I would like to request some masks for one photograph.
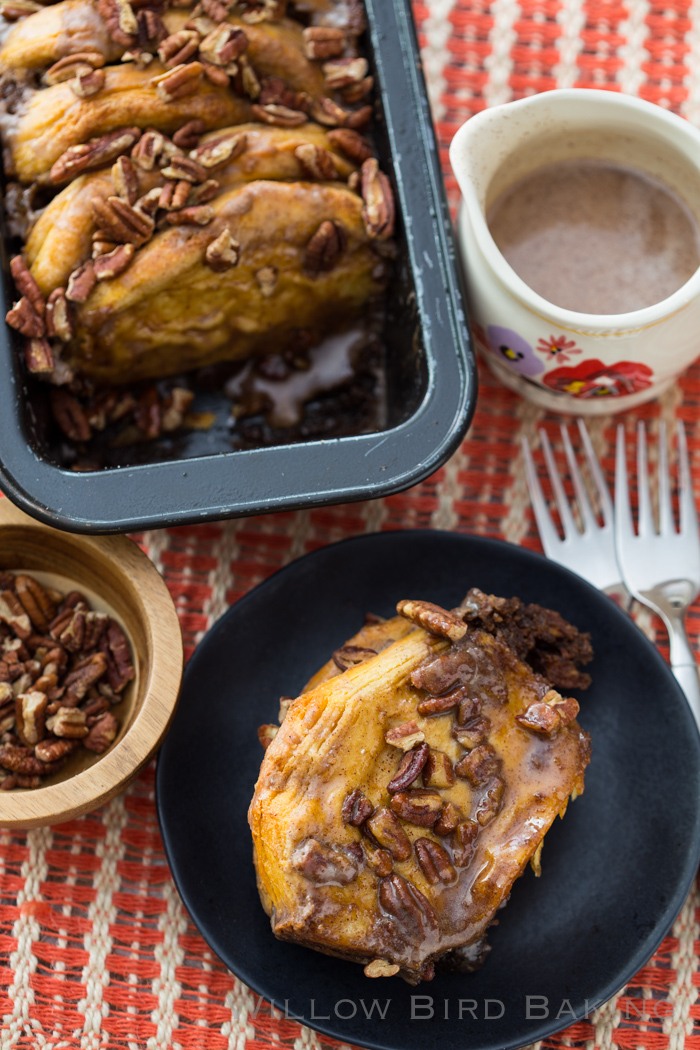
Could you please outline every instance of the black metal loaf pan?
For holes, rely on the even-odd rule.
[[[6,379],[0,383],[0,488],[26,512],[56,527],[79,532],[121,532],[387,496],[420,481],[437,469],[456,448],[472,417],[477,390],[474,354],[470,343],[454,245],[409,0],[366,0],[369,29],[366,48],[377,86],[377,115],[374,132],[382,168],[391,174],[397,201],[399,256],[389,298],[386,331],[388,428],[378,433],[242,451],[207,451],[205,435],[180,458],[88,473],[72,472],[53,465],[36,435],[32,406],[7,326],[0,325],[0,367]],[[2,316],[13,295],[5,256]]]

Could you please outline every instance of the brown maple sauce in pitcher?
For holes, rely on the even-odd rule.
[[[581,157],[549,163],[519,178],[493,201],[487,212],[487,224],[496,245],[514,271],[533,290],[553,304],[566,309],[593,314],[621,314],[659,303],[683,286],[700,265],[700,230],[692,212],[679,195],[649,174],[606,160]]]

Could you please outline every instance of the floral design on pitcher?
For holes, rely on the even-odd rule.
[[[606,366],[601,360],[593,359],[579,363],[574,367],[565,367],[554,369],[543,378],[544,384],[553,390],[583,399],[624,396],[636,393],[646,389],[652,385],[653,373],[649,367],[641,363],[625,361]]]
[[[544,371],[544,365],[535,355],[531,346],[517,333],[507,328],[491,325],[488,329],[488,347],[494,355],[511,369],[525,376],[534,376]]]
[[[564,335],[556,336],[550,335],[548,339],[539,338],[536,350],[540,353],[545,354],[550,360],[555,359],[559,362],[565,362],[569,360],[571,356],[577,355],[583,353],[582,349],[576,347],[575,341],[567,339]]]

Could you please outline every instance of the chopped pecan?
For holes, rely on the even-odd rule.
[[[411,854],[411,844],[398,819],[389,808],[381,806],[365,822],[364,827],[370,834],[372,839],[381,847],[387,850],[396,861],[406,860]]]
[[[225,67],[236,60],[248,48],[248,38],[244,30],[227,24],[220,24],[202,40],[199,46],[200,55],[207,61],[217,66]]]
[[[28,614],[33,625],[41,633],[48,631],[49,624],[56,614],[56,607],[47,592],[37,580],[30,576],[18,573],[15,577],[15,591],[24,609]]]
[[[185,180],[191,183],[203,182],[207,177],[207,169],[191,157],[180,155],[176,155],[172,157],[168,166],[163,168],[162,173],[165,178],[173,180]]]
[[[319,884],[347,885],[356,878],[358,871],[357,861],[349,856],[338,848],[321,843],[314,838],[309,838],[294,849],[291,858],[291,865],[310,881]]]
[[[51,180],[56,183],[66,181],[82,173],[105,165],[113,161],[119,156],[130,151],[141,136],[140,128],[121,128],[83,144],[69,147],[54,164],[50,173]]]
[[[529,706],[525,712],[515,716],[515,721],[524,728],[540,733],[550,735],[561,727],[561,719],[557,710],[543,702],[535,702]]]
[[[247,4],[247,8],[243,11],[242,16],[243,21],[249,24],[254,24],[265,21],[270,21],[272,22],[281,20],[285,14],[287,0],[246,0]]]
[[[96,722],[98,716],[104,713],[110,709],[110,702],[106,697],[99,695],[87,701],[82,705],[82,709],[85,713],[87,726],[90,727]]]
[[[63,684],[65,688],[64,701],[64,706],[75,706],[82,701],[91,686],[95,684],[107,670],[107,657],[100,651],[87,658],[79,664],[66,677]]]
[[[36,758],[45,763],[53,763],[64,758],[75,750],[79,745],[78,738],[46,738],[37,744],[34,751]]]
[[[29,747],[36,745],[45,735],[45,717],[48,701],[45,692],[33,690],[17,696],[15,708],[16,730],[23,744]]]
[[[395,873],[381,880],[379,888],[379,901],[382,908],[397,921],[407,935],[413,939],[422,941],[430,930],[437,928],[437,919],[431,904],[412,883]]]
[[[387,850],[374,846],[365,839],[364,846],[367,863],[378,876],[383,877],[390,875],[393,869],[393,862],[391,853]]]
[[[344,31],[337,28],[316,26],[304,29],[302,34],[305,56],[311,60],[324,60],[342,55],[347,43]]]
[[[461,649],[451,649],[446,652],[427,661],[418,666],[410,675],[412,684],[417,688],[425,688],[432,696],[440,696],[461,682],[469,682],[476,671],[476,661],[473,654]]]
[[[373,814],[374,808],[371,803],[357,787],[344,800],[341,812],[344,822],[356,827],[358,827]]]
[[[97,279],[92,258],[89,259],[78,268],[72,272],[69,278],[66,293],[66,298],[72,302],[80,303],[84,303],[88,298],[97,283]]]
[[[135,204],[139,194],[139,180],[137,171],[132,161],[128,156],[122,155],[117,159],[112,168],[111,173],[112,182],[118,196],[131,205]]]
[[[551,689],[543,696],[542,701],[552,707],[559,715],[561,720],[561,724],[565,726],[577,717],[580,709],[578,702],[573,697],[565,698],[556,690]]]
[[[255,273],[255,277],[261,292],[264,297],[271,297],[274,293],[277,284],[278,276],[278,272],[276,267],[268,266],[264,266]]]
[[[196,225],[203,226],[211,222],[214,217],[214,210],[209,205],[205,204],[190,207],[186,207],[174,212],[169,213],[166,218],[169,225]]]
[[[403,600],[397,603],[397,612],[402,616],[433,634],[456,642],[466,634],[467,626],[454,614],[430,602],[419,600]]]
[[[440,844],[429,838],[422,837],[415,840],[414,847],[418,862],[427,880],[434,885],[439,882],[450,883],[455,877],[455,872],[447,852]]]
[[[358,83],[367,77],[368,69],[367,59],[360,57],[335,58],[325,63],[322,68],[324,72],[326,87],[331,90],[338,90]]]
[[[501,763],[493,748],[488,744],[480,744],[456,763],[455,768],[457,775],[468,780],[475,787],[482,785],[494,775],[499,770]]]
[[[46,729],[58,737],[63,737],[73,739],[80,739],[86,737],[88,733],[85,712],[79,708],[61,706],[57,712],[46,719]]]
[[[448,801],[441,812],[440,815],[433,828],[436,834],[443,835],[450,834],[464,819],[463,815],[456,805]]]
[[[119,727],[119,723],[116,717],[111,712],[107,712],[100,717],[89,730],[88,734],[83,740],[84,747],[91,751],[100,754],[104,752],[111,744],[115,740]]]
[[[233,238],[228,227],[213,241],[208,246],[205,253],[205,263],[215,272],[223,272],[237,265],[240,255],[240,243]]]
[[[247,139],[246,133],[236,133],[236,134],[224,136],[208,141],[190,152],[190,157],[204,167],[210,169],[218,166],[239,156],[246,149]]]
[[[138,247],[145,243],[152,236],[155,227],[153,219],[117,196],[111,196],[106,199],[98,197],[91,198],[91,206],[96,220],[102,228],[106,229],[113,240],[120,244],[131,243]]]
[[[331,271],[347,245],[347,239],[344,227],[339,223],[328,220],[324,220],[318,228],[307,244],[304,259],[305,270],[314,275],[324,271]]]
[[[332,657],[334,663],[343,672],[352,666],[360,664],[377,654],[374,649],[350,645],[346,645],[333,652]]]
[[[302,166],[305,175],[320,180],[333,180],[338,178],[338,171],[332,154],[322,147],[311,143],[304,143],[294,150],[295,156]]]
[[[12,702],[3,704],[0,708],[0,735],[4,734],[14,729],[16,720],[15,713],[14,692],[11,690],[13,697]]]
[[[422,773],[424,787],[445,788],[451,787],[454,783],[454,772],[449,756],[442,751],[431,748]]]
[[[197,117],[187,123],[172,135],[172,142],[179,148],[187,150],[193,150],[198,146],[200,137],[206,131],[206,123]]]
[[[459,867],[464,867],[468,865],[475,851],[477,834],[478,834],[479,826],[475,820],[466,820],[459,824],[454,830],[452,841],[454,863]]]
[[[505,788],[505,784],[503,780],[500,776],[496,776],[490,784],[486,792],[479,802],[474,813],[475,818],[480,826],[486,826],[496,816],[500,809]]]
[[[258,727],[257,733],[259,741],[263,748],[266,750],[272,742],[279,730],[279,726],[272,724],[264,724]]]
[[[155,77],[149,82],[155,87],[158,95],[164,102],[171,102],[196,93],[200,86],[203,72],[202,62],[194,61],[176,66],[166,72]]]
[[[392,963],[385,959],[375,958],[364,967],[364,975],[369,978],[388,977],[393,976],[399,972],[400,968],[398,964]]]
[[[417,706],[418,712],[424,716],[430,716],[444,713],[453,709],[458,706],[465,693],[465,687],[460,687],[449,693],[434,697],[429,697],[420,701]]]
[[[34,690],[47,694],[57,686],[58,682],[58,677],[56,673],[46,673],[41,675],[34,681]]]
[[[31,338],[41,338],[45,333],[45,323],[43,318],[38,315],[27,297],[23,295],[6,314],[6,323],[25,336]]]
[[[392,794],[391,803],[392,811],[408,823],[424,827],[430,827],[434,825],[438,818],[443,807],[444,801],[438,792],[424,789],[413,789]]]
[[[57,338],[64,342],[69,342],[74,334],[74,323],[71,308],[66,298],[65,289],[56,287],[50,294],[47,301],[45,318],[47,335],[51,338]]]
[[[388,239],[394,232],[395,211],[393,193],[388,178],[379,169],[376,159],[371,158],[362,163],[362,182],[361,187],[362,195],[365,205],[362,214],[363,219],[368,236],[381,240]]]
[[[74,441],[84,442],[89,440],[92,432],[83,408],[77,399],[62,388],[53,388],[50,394],[50,402],[53,417],[65,435]]]
[[[366,160],[372,157],[372,150],[368,142],[356,132],[347,128],[339,128],[327,132],[327,139],[348,158],[358,164],[362,164]]]
[[[0,619],[12,629],[19,639],[28,639],[32,633],[30,619],[14,592],[9,590],[0,591]],[[9,646],[4,642],[3,647],[5,651],[5,662],[10,664],[10,653]]]
[[[120,245],[108,253],[98,256],[94,260],[94,270],[97,281],[101,281],[114,278],[124,272],[132,261],[135,251],[135,245],[130,243]]]
[[[69,85],[74,94],[79,98],[89,98],[99,93],[105,85],[105,74],[103,70],[99,69],[80,70],[73,80],[69,81]]]
[[[201,0],[200,6],[206,15],[215,22],[222,22],[227,18],[230,8],[233,4],[235,0]]]
[[[283,105],[273,103],[265,105],[253,104],[252,109],[253,115],[261,122],[271,125],[283,127],[293,127],[302,125],[308,120],[307,116],[303,111],[291,109]]]
[[[415,721],[410,721],[394,727],[387,731],[384,736],[386,742],[391,745],[397,747],[406,752],[412,750],[416,745],[424,742],[426,737]]]
[[[468,722],[463,726],[458,725],[453,727],[452,732],[453,737],[466,749],[471,750],[475,748],[485,740],[491,727],[491,723],[490,719],[483,717],[478,717]]]
[[[44,297],[21,255],[16,255],[11,259],[10,268],[14,282],[21,296],[26,297],[37,314],[43,318],[45,311],[45,302]]]
[[[182,424],[186,414],[194,399],[194,393],[184,388],[174,387],[169,396],[163,403],[163,411],[161,425],[163,431],[168,432],[176,429]]]
[[[456,721],[458,726],[464,726],[473,719],[480,715],[482,708],[482,702],[480,697],[467,695],[460,700]],[[464,690],[468,693],[468,689]]]
[[[402,791],[410,786],[420,774],[426,762],[430,750],[427,744],[423,742],[405,754],[402,759],[397,772],[387,786],[387,790],[391,793]]]

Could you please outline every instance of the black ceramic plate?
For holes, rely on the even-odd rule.
[[[181,897],[204,938],[232,971],[281,1010],[340,1040],[374,1048],[430,1050],[455,1045],[483,1050],[517,1047],[548,1036],[594,1009],[628,982],[658,946],[680,909],[691,884],[700,854],[700,739],[683,695],[658,652],[612,601],[573,574],[533,553],[493,540],[443,532],[409,531],[363,536],[321,549],[280,571],[241,600],[211,629],[188,665],[180,707],[159,758],[157,774],[158,812],[167,853]],[[419,597],[454,607],[473,584],[485,590],[551,606],[594,637],[593,685],[581,697],[580,723],[592,734],[593,753],[584,795],[571,805],[564,821],[556,821],[544,844],[542,878],[527,874],[516,883],[509,903],[489,937],[493,949],[482,970],[472,975],[438,975],[433,982],[411,987],[398,978],[367,980],[361,968],[273,938],[257,896],[246,813],[262,755],[255,735],[258,724],[276,721],[279,695],[295,693],[335,648],[360,627],[366,610],[390,616],[397,599]]]

